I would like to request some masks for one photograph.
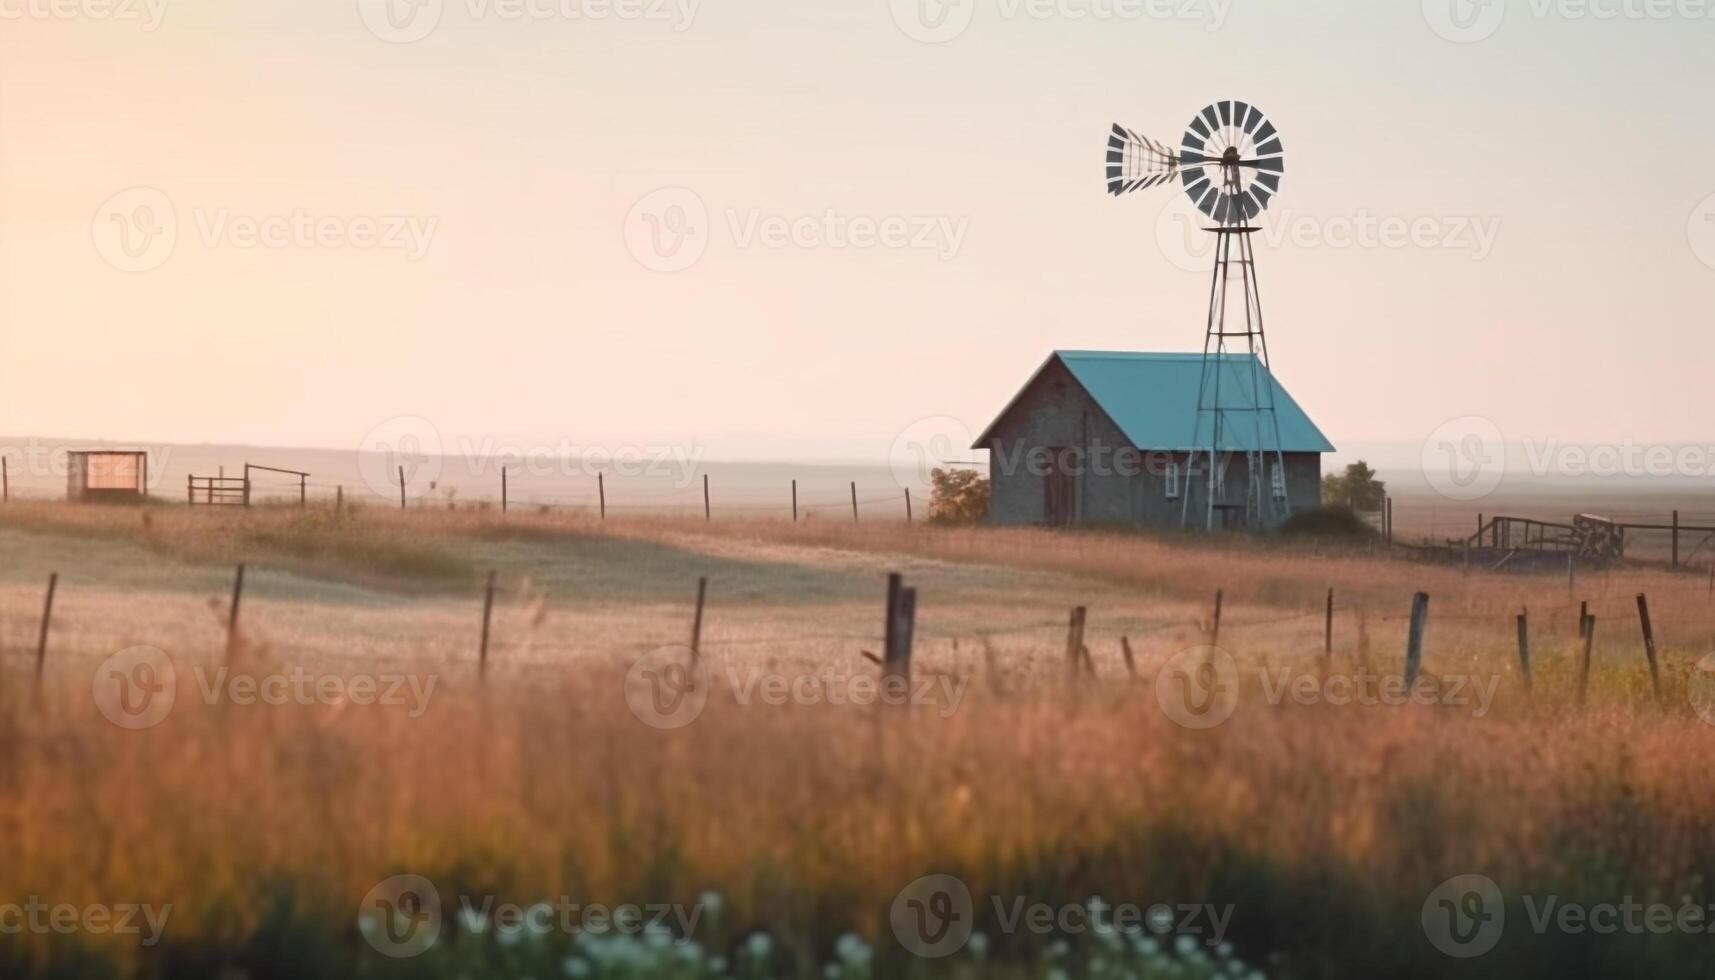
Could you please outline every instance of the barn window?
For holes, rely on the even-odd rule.
[[[1180,498],[1180,471],[1179,464],[1175,461],[1166,462],[1164,477],[1164,490],[1165,498],[1171,500]]]
[[[1271,484],[1274,500],[1287,500],[1286,474],[1280,461],[1277,460],[1271,464]]]

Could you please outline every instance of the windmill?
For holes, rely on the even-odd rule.
[[[1227,523],[1227,515],[1242,508],[1245,527],[1269,526],[1287,517],[1284,464],[1250,235],[1258,229],[1249,223],[1263,212],[1279,190],[1283,169],[1283,147],[1276,129],[1255,106],[1230,99],[1204,107],[1191,121],[1177,150],[1115,124],[1108,138],[1106,177],[1108,193],[1117,196],[1178,180],[1196,208],[1215,223],[1206,229],[1217,238],[1196,415],[1188,463],[1207,453],[1204,514],[1192,516],[1190,491],[1192,464],[1183,469],[1182,521],[1188,525],[1198,518],[1209,530]],[[1246,461],[1242,503],[1232,503],[1224,479],[1226,455],[1242,448]]]

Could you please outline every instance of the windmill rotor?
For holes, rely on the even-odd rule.
[[[1118,196],[1166,183],[1177,178],[1195,207],[1220,224],[1241,224],[1261,214],[1279,192],[1284,169],[1284,148],[1277,130],[1255,106],[1236,100],[1225,100],[1205,106],[1192,119],[1176,149],[1115,123],[1109,133],[1105,175],[1108,194]]]

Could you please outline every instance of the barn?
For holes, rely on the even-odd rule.
[[[991,524],[1182,526],[1187,512],[1200,527],[1208,502],[1208,423],[1197,433],[1198,400],[1205,359],[1201,353],[1054,351],[977,440],[974,448],[990,451]],[[1223,383],[1222,408],[1238,404],[1238,411],[1228,409],[1217,464],[1214,510],[1218,526],[1235,528],[1244,526],[1250,450],[1257,450],[1251,387],[1255,362],[1250,354],[1229,354],[1216,363]],[[1271,451],[1259,458],[1268,469],[1268,490],[1292,513],[1319,505],[1322,454],[1335,449],[1303,410],[1265,367],[1262,375],[1272,383],[1284,472],[1279,472]]]

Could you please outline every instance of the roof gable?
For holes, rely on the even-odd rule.
[[[1147,450],[1183,450],[1206,449],[1211,432],[1196,433],[1198,397],[1203,382],[1204,356],[1198,353],[1055,351],[977,441],[979,449],[1051,363],[1058,360],[1136,448]],[[1264,368],[1262,376],[1272,385],[1282,452],[1333,452],[1334,447],[1273,375]],[[1209,384],[1220,383],[1223,405],[1242,410],[1254,405],[1252,354],[1235,354],[1213,361]],[[1253,451],[1261,448],[1248,413],[1235,411],[1223,428],[1221,451]]]

